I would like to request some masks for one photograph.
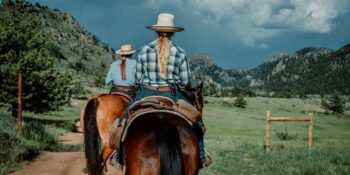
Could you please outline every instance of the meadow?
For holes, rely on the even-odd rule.
[[[225,98],[205,97],[204,118],[207,129],[205,137],[206,145],[215,162],[210,167],[200,171],[200,175],[206,175],[265,174],[269,175],[290,174],[314,175],[325,174],[350,174],[350,113],[349,109],[343,114],[332,113],[328,114],[318,112],[313,108],[309,109],[304,106],[319,104],[320,98],[308,98],[304,99],[294,98],[273,98],[257,97],[245,98],[248,104],[246,108],[238,108],[233,106],[234,98]],[[58,134],[74,130],[74,124],[79,118],[79,112],[84,101],[78,100],[73,100],[72,105],[63,107],[61,111],[44,114],[23,113],[28,124],[27,132],[33,129],[37,131],[16,138],[16,122],[4,108],[0,108],[1,119],[0,123],[1,127],[0,134],[1,138],[0,153],[4,160],[0,159],[0,174],[5,174],[20,167],[22,160],[29,160],[39,154],[41,150],[58,151],[81,150],[81,145],[77,148],[70,148],[64,147],[57,142]],[[308,134],[308,122],[276,122],[271,125],[271,138],[272,150],[266,153],[264,148],[265,140],[265,122],[266,110],[271,110],[272,116],[281,116],[300,117],[305,116],[310,112],[314,112],[314,144],[311,150],[307,150]],[[290,138],[282,141],[275,133],[286,133],[286,129]],[[4,138],[12,140],[11,142],[4,142]],[[40,131],[43,126],[45,135]],[[34,122],[39,122],[42,126],[38,126]],[[7,149],[8,145],[16,149]]]
[[[242,108],[232,107],[233,99],[209,97],[205,98],[204,119],[207,126],[207,132],[205,138],[206,145],[213,157],[214,161],[213,165],[209,168],[201,171],[200,175],[223,175],[246,174],[285,174],[283,175],[292,174],[312,175],[325,174],[350,174],[350,123],[349,110],[344,114],[326,114],[306,109],[305,106],[319,104],[321,99],[313,98],[309,99],[289,98],[266,98],[260,97],[246,98],[248,104],[246,108]],[[310,112],[314,112],[314,144],[311,150],[307,150],[308,136],[308,122],[280,122],[272,123],[271,128],[271,138],[272,150],[268,152],[264,151],[265,139],[265,126],[266,110],[270,110],[273,116],[281,116],[300,117],[305,116]],[[288,140],[282,140],[278,138],[276,133],[286,133],[286,129],[291,138]]]

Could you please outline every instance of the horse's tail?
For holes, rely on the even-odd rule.
[[[180,175],[184,174],[183,162],[180,139],[179,136],[177,129],[174,125],[171,124],[166,122],[162,122],[157,131],[157,146],[159,150],[160,154],[160,160],[161,164],[160,167],[161,171],[161,175]]]
[[[96,112],[99,104],[97,98],[92,98],[94,99],[89,100],[86,106],[84,117],[84,139],[85,151],[86,163],[89,174],[90,175],[102,175],[102,162],[101,157],[99,154],[99,135],[96,120]]]

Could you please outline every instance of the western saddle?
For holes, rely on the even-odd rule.
[[[118,118],[113,125],[117,125],[112,127],[111,133],[110,135],[109,144],[112,149],[119,150],[121,143],[123,143],[128,132],[129,127],[137,118],[149,113],[163,112],[166,113],[174,114],[188,122],[191,126],[196,123],[202,118],[201,114],[194,106],[183,100],[174,101],[168,97],[160,96],[149,96],[151,97],[146,97],[140,100],[133,103],[127,110],[129,114],[128,118]]]

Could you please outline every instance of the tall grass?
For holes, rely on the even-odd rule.
[[[304,104],[315,104],[319,103],[320,99],[302,99],[264,98],[260,97],[252,98],[246,98],[248,104],[246,109],[232,107],[233,99],[214,98],[210,97],[205,99],[207,102],[204,109],[204,121],[207,127],[207,132],[205,138],[206,145],[214,160],[213,165],[200,171],[200,175],[231,175],[240,174],[287,175],[291,174],[302,175],[307,175],[350,174],[350,118],[343,115],[314,113],[314,147],[310,150],[307,149],[308,137],[308,122],[286,122],[286,127],[283,122],[276,122],[271,125],[272,130],[271,134],[272,150],[268,152],[264,151],[265,137],[265,120],[266,110],[271,110],[273,116],[281,116],[302,117],[313,111],[305,111]],[[294,136],[289,139],[281,139],[276,133],[285,132],[287,126],[289,136]]]
[[[60,150],[62,146],[58,142],[54,132],[47,132],[49,127],[45,126],[38,122],[33,121],[24,123],[21,133],[17,134],[17,123],[16,119],[11,116],[11,114],[1,107],[0,112],[0,170],[0,174],[5,174],[12,171],[16,170],[20,166],[21,162],[26,160],[30,160],[34,158],[39,155],[42,150],[55,151]]]

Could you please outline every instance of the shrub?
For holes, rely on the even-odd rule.
[[[33,146],[37,148],[39,150],[57,150],[59,147],[60,146],[56,138],[52,135],[46,132],[45,127],[40,123],[36,121],[31,121],[27,123],[26,122],[21,132],[21,137],[31,141],[35,141],[32,143],[34,144]]]
[[[333,95],[328,101],[324,99],[321,100],[321,102],[322,106],[323,106],[328,109],[334,112],[341,113],[343,113],[345,109],[345,101],[338,95]]]
[[[243,96],[238,96],[235,100],[233,105],[240,108],[245,108],[247,104],[247,103]]]
[[[297,134],[295,135],[291,135],[287,132],[279,132],[275,130],[275,133],[278,139],[281,140],[293,140],[297,138]]]
[[[223,103],[223,106],[231,108],[232,106],[233,108],[233,104],[230,103],[226,101],[223,101],[222,105]]]

